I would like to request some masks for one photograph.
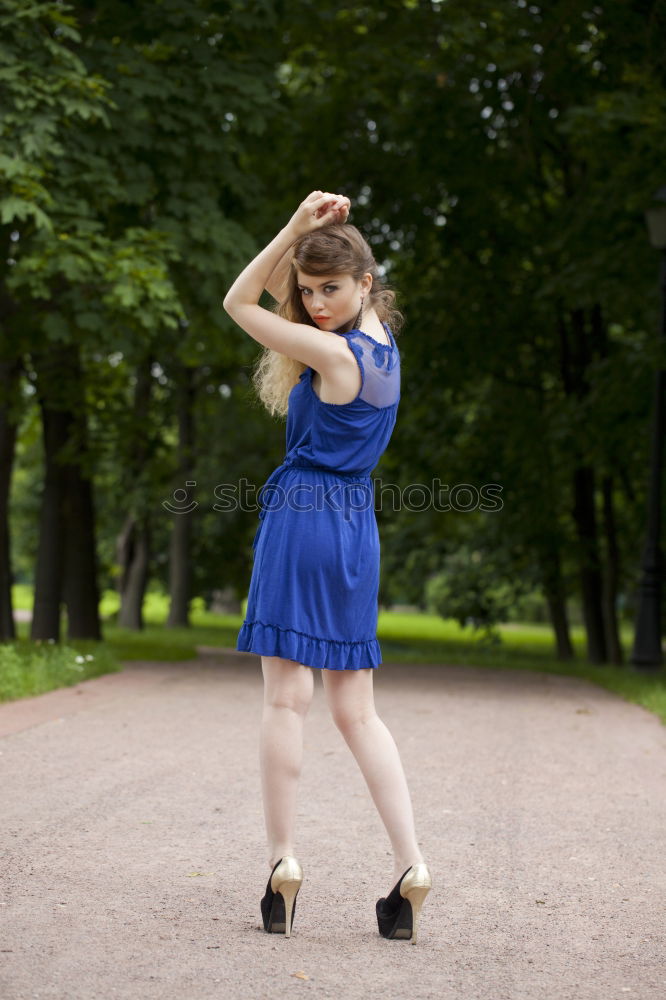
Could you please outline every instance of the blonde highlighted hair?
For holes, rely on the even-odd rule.
[[[317,328],[304,308],[296,277],[297,269],[309,276],[350,274],[357,282],[367,273],[372,274],[373,282],[368,298],[369,305],[375,309],[380,320],[388,324],[395,335],[402,325],[402,315],[395,307],[395,293],[383,284],[371,249],[359,231],[352,225],[329,225],[300,238],[293,246],[284,299],[274,309],[283,318]],[[252,373],[252,383],[259,398],[272,416],[287,416],[289,393],[307,367],[304,363],[268,348],[263,348]]]

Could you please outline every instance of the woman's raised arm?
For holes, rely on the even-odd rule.
[[[304,200],[287,224],[268,245],[246,267],[237,278],[225,296],[223,304],[226,311],[242,329],[261,344],[311,366],[321,372],[332,366],[346,349],[337,335],[302,324],[291,322],[258,305],[259,299],[265,287],[275,287],[273,281],[276,271],[288,256],[292,244],[303,235],[333,223],[346,220],[350,203],[348,198],[339,195],[314,191]]]
[[[285,296],[292,254],[290,248],[285,252],[273,271],[266,283],[265,288],[276,302],[281,302]]]
[[[273,298],[276,302],[280,302],[284,299],[287,289],[287,284],[292,256],[291,247],[285,253],[277,264],[265,285],[265,289]],[[338,211],[338,217],[335,221],[342,223],[346,222],[349,212],[349,205],[344,203]]]

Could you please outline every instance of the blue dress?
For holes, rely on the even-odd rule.
[[[374,487],[370,475],[386,448],[395,425],[400,396],[400,355],[390,328],[385,326],[391,344],[382,344],[358,329],[342,334],[359,365],[363,385],[354,400],[345,404],[323,403],[312,386],[314,370],[308,366],[289,395],[286,434],[286,456],[260,490],[259,524],[253,543],[254,558],[245,619],[239,632],[236,647],[239,651],[286,658],[312,667],[338,670],[377,667],[382,661],[377,635],[380,544],[374,505]]]

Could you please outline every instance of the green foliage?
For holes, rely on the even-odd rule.
[[[520,594],[524,593],[524,588],[498,576],[495,566],[480,551],[458,550],[445,558],[441,572],[430,578],[426,583],[425,592],[427,608],[439,614],[444,618],[454,618],[462,626],[470,624],[476,629],[482,630],[488,636],[499,634],[492,628],[509,618],[511,610]]]
[[[244,366],[258,350],[230,322],[220,306],[225,287],[257,246],[245,230],[243,212],[259,188],[243,163],[245,136],[260,134],[273,108],[274,5],[266,0],[225,4],[197,2],[105,3],[86,8],[61,4],[7,5],[18,18],[25,7],[30,28],[14,23],[6,36],[8,129],[0,135],[0,167],[13,185],[0,209],[11,233],[11,260],[0,286],[0,300],[11,305],[8,352],[44,351],[76,342],[82,360],[84,385],[69,385],[63,372],[62,399],[86,402],[90,449],[77,452],[98,489],[100,568],[104,584],[116,582],[115,541],[126,514],[151,512],[156,557],[152,568],[158,579],[166,575],[170,520],[160,503],[172,493],[177,462],[175,402],[181,366],[192,368],[202,405],[201,465],[230,464],[202,436],[210,394],[220,403],[220,385],[246,390]],[[24,451],[20,443],[12,513],[13,536],[21,541],[15,560],[24,574],[34,555],[34,526],[42,472],[34,447]],[[214,537],[229,550],[228,571],[240,588],[247,569],[248,513],[235,535],[216,517]],[[198,536],[197,587],[219,584],[220,555]],[[138,373],[149,372],[151,387],[138,413],[133,398]],[[24,435],[38,414],[29,382],[25,387]],[[30,182],[33,186],[32,213],[44,212],[43,226],[32,225],[26,205]],[[229,408],[212,412],[214,420],[229,420]],[[212,440],[227,448],[230,439],[224,431]],[[50,114],[48,121],[39,111],[40,99]],[[24,85],[32,96],[28,106],[23,100]],[[64,71],[77,75],[65,86]],[[37,381],[26,359],[28,380]],[[207,510],[214,502],[212,479]],[[81,102],[89,94],[91,109]]]
[[[399,291],[408,322],[401,337],[403,388],[398,424],[382,469],[395,483],[501,484],[503,505],[500,511],[382,511],[382,600],[424,604],[426,579],[460,576],[463,591],[439,594],[461,615],[491,622],[508,599],[502,581],[520,580],[534,594],[557,558],[566,594],[576,593],[581,552],[572,517],[572,472],[583,462],[611,480],[620,549],[620,594],[633,590],[644,519],[650,385],[664,352],[656,343],[656,262],[645,237],[642,210],[652,191],[661,185],[666,139],[663,5],[501,4],[489,0],[369,4],[203,0],[77,5],[7,1],[0,6],[0,230],[10,253],[0,284],[6,340],[18,355],[75,341],[81,348],[100,524],[99,548],[105,584],[115,579],[114,537],[128,510],[152,511],[158,580],[166,583],[170,518],[160,505],[176,488],[176,391],[183,366],[195,373],[197,444],[192,469],[199,488],[193,547],[196,593],[231,581],[240,594],[248,579],[255,512],[213,510],[214,487],[244,476],[259,484],[281,455],[283,431],[250,405],[248,367],[259,349],[222,314],[221,297],[236,272],[287,217],[297,199],[315,186],[349,193],[354,215]],[[14,517],[22,572],[27,568],[40,478],[29,362],[22,433],[31,441],[19,455]],[[132,408],[137,373],[150,371],[150,395],[139,420]],[[477,551],[497,582],[477,578],[455,553]]]
[[[584,662],[585,639],[582,627],[572,628],[572,637],[577,658],[573,662],[561,663],[555,659],[552,632],[546,625],[501,624],[496,628],[502,642],[479,642],[474,631],[450,618],[444,619],[437,614],[382,611],[379,616],[378,633],[386,662],[403,663],[407,670],[410,663],[431,663],[434,669],[447,663],[496,669],[530,670],[586,679],[654,712],[666,725],[666,670],[649,675],[626,669],[594,666]],[[140,633],[117,628],[109,620],[117,606],[117,596],[110,592],[104,595],[101,604],[104,624],[104,644],[77,642],[74,657],[64,648],[50,644],[19,643],[0,648],[0,690],[17,692],[22,689],[25,657],[35,655],[43,659],[51,655],[62,658],[64,666],[57,686],[77,682],[85,676],[93,676],[94,661],[77,662],[75,657],[93,653],[97,664],[106,663],[99,673],[109,672],[113,658],[122,661],[146,660],[167,661],[195,659],[199,646],[234,650],[242,615],[216,615],[205,610],[201,601],[193,601],[191,629],[171,629],[164,626],[168,613],[168,599],[164,593],[153,589],[148,596],[146,607],[147,628]],[[29,588],[23,587],[16,591],[15,603],[28,608],[32,602]],[[632,639],[631,629],[625,628],[622,635],[623,646],[629,649]],[[14,698],[22,695],[14,693],[4,696]]]
[[[21,256],[11,273],[7,287],[17,299],[51,300],[53,287],[63,288],[56,308],[40,310],[33,328],[41,328],[47,341],[70,341],[75,331],[93,334],[97,342],[106,340],[109,349],[118,343],[117,328],[122,325],[136,332],[141,329],[155,332],[178,328],[178,321],[185,317],[169,272],[169,265],[178,255],[167,235],[138,228],[129,228],[119,239],[113,240],[84,226],[82,231],[37,236],[32,240],[30,250]]]
[[[566,593],[577,589],[581,548],[572,518],[573,469],[587,462],[601,478],[611,476],[620,548],[620,593],[633,591],[644,516],[650,388],[660,354],[656,344],[656,261],[647,243],[642,212],[653,191],[664,183],[666,82],[663,47],[654,41],[664,26],[664,5],[512,4],[450,0],[446,4],[389,2],[371,7],[338,2],[318,5],[288,3],[284,54],[279,76],[288,113],[288,134],[271,178],[278,197],[292,197],[284,178],[349,193],[353,204],[352,221],[368,234],[402,296],[408,322],[402,335],[403,389],[397,428],[390,446],[400,482],[500,483],[505,505],[494,517],[497,578],[542,581],[557,557]],[[424,582],[456,547],[474,548],[482,522],[477,512],[432,512],[384,517],[383,594],[420,603]],[[280,120],[271,135],[277,145],[286,122]]]
[[[3,95],[0,104],[0,223],[4,225],[28,223],[28,230],[53,229],[52,212],[57,206],[52,187],[54,165],[58,159],[66,154],[68,138],[75,121],[96,121],[108,124],[107,112],[111,104],[107,94],[109,84],[97,74],[88,74],[83,62],[71,47],[81,41],[68,5],[54,2],[26,3],[21,0],[2,0],[0,7],[0,81]]]

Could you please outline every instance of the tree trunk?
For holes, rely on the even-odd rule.
[[[65,505],[67,470],[58,458],[70,435],[71,425],[71,413],[50,409],[44,400],[40,400],[45,458],[45,475],[40,507],[39,530],[31,638],[43,640],[48,639],[60,640],[60,622],[64,567]]]
[[[556,643],[556,657],[562,661],[570,661],[575,657],[571,640],[567,612],[565,583],[563,577],[560,550],[561,542],[559,534],[555,527],[558,521],[556,506],[549,499],[555,496],[555,488],[552,482],[552,474],[555,464],[546,435],[544,435],[544,444],[539,454],[541,469],[540,479],[543,497],[542,512],[543,519],[536,550],[541,582]],[[541,378],[541,372],[538,367],[534,374],[535,385],[539,386],[538,401],[540,418],[545,426],[547,419],[545,395]]]
[[[191,584],[191,562],[190,557],[192,517],[196,505],[193,500],[194,477],[194,424],[193,411],[195,395],[194,371],[183,365],[179,370],[177,382],[177,408],[179,433],[178,450],[178,467],[176,479],[176,488],[179,496],[178,511],[173,513],[172,530],[170,542],[169,586],[170,592],[170,606],[167,627],[189,627],[189,607]]]
[[[139,631],[144,627],[142,611],[148,577],[150,558],[150,530],[147,516],[142,522],[137,520],[133,514],[129,514],[118,540],[118,561],[122,567],[122,572],[119,587],[121,598],[121,605],[118,617],[118,625]]]
[[[573,515],[579,546],[579,569],[584,619],[587,637],[587,658],[594,663],[602,663],[607,661],[607,652],[603,606],[603,587],[598,542],[598,536],[595,510],[594,479],[593,469],[588,466],[580,466],[574,470],[574,481],[573,485],[574,499]]]
[[[613,501],[613,480],[611,476],[604,476],[602,483],[603,503],[603,520],[606,543],[606,559],[603,583],[603,608],[607,651],[610,662],[620,665],[624,662],[617,617],[617,593],[620,574],[620,560]]]
[[[82,474],[80,467],[76,465],[68,468],[65,511],[66,515],[63,594],[67,610],[67,634],[70,639],[82,638],[100,640],[102,636],[100,624],[98,574],[95,539],[95,518],[92,482]]]
[[[546,554],[546,560],[542,566],[543,585],[556,642],[557,658],[562,661],[570,661],[575,657],[570,635],[566,606],[565,590],[562,578],[560,558],[558,551],[554,549]]]
[[[605,540],[605,558],[603,562],[602,585],[602,610],[604,622],[607,658],[611,663],[623,664],[623,656],[619,633],[617,614],[617,593],[620,576],[620,560],[613,501],[613,476],[604,474],[601,482],[602,504],[602,521]],[[590,318],[590,336],[592,353],[595,358],[608,359],[612,349],[601,306],[597,303],[592,306]]]
[[[16,633],[13,615],[11,589],[12,584],[11,551],[9,525],[9,497],[18,426],[18,408],[20,380],[23,366],[20,359],[0,360],[0,641],[7,642],[16,639]]]
[[[75,457],[67,466],[65,506],[65,538],[63,595],[67,610],[67,638],[81,638],[98,640],[102,639],[99,611],[99,594],[94,502],[84,387],[84,379],[78,347],[71,349],[69,373],[72,389],[70,400],[73,432],[75,436]]]
[[[63,600],[67,608],[69,638],[101,639],[93,496],[87,441],[87,422],[83,389],[84,381],[78,345],[68,344],[52,348],[48,353],[34,353],[32,357],[37,374],[37,387],[42,415],[46,472],[40,519],[40,531],[35,586],[35,605],[31,638],[60,638],[60,613]]]
[[[128,492],[130,496],[124,525],[118,537],[116,547],[117,561],[121,568],[118,586],[121,604],[118,616],[118,624],[124,627],[137,630],[143,629],[143,604],[149,576],[151,556],[151,537],[149,512],[143,509],[145,505],[141,491],[136,491],[133,496]],[[140,481],[148,461],[150,443],[145,432],[145,418],[151,402],[152,378],[151,374],[152,358],[148,357],[136,368],[132,426],[133,436],[128,446],[127,461],[127,473],[130,486]]]
[[[596,663],[606,662],[607,652],[603,607],[603,588],[595,506],[594,469],[579,452],[573,474],[573,519],[577,537],[580,587],[587,642],[587,658]],[[559,316],[560,364],[563,385],[566,395],[574,398],[579,403],[583,403],[590,391],[589,368],[602,346],[600,338],[603,332],[599,308],[592,308],[591,332],[586,326],[584,310],[579,308],[570,311],[567,324],[563,316]],[[576,439],[571,446],[577,451]]]

